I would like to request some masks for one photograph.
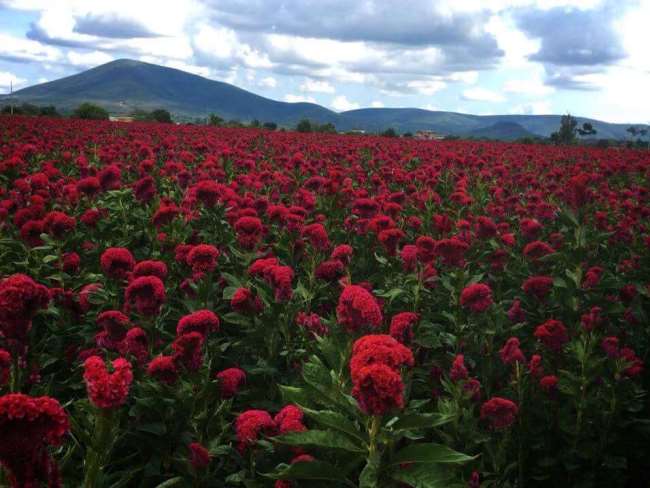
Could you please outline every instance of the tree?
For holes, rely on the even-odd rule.
[[[149,115],[149,119],[153,121],[164,123],[171,123],[172,121],[170,112],[164,109],[157,109],[152,111]]]
[[[210,113],[208,121],[209,125],[217,126],[221,126],[224,122],[222,118],[217,115],[213,113]]]
[[[51,105],[47,106],[43,106],[41,108],[40,106],[39,115],[44,116],[55,117],[59,117],[60,115],[55,106]]]
[[[82,104],[75,109],[73,113],[73,117],[82,119],[97,120],[109,120],[109,113],[103,108],[97,105],[88,102]]]
[[[560,126],[559,130],[551,134],[551,139],[554,143],[559,144],[571,144],[575,143],[576,137],[577,127],[578,123],[576,119],[569,114],[561,116]]]
[[[631,126],[626,129],[626,132],[630,133],[633,139],[637,134],[638,132],[637,127]]]
[[[274,131],[277,129],[277,124],[274,122],[265,122],[263,125],[264,128],[269,130]]]
[[[577,129],[577,131],[581,136],[594,135],[598,132],[594,129],[591,123],[586,122],[584,123],[583,123],[582,127]]]
[[[258,119],[254,119],[250,122],[249,126],[252,128],[259,128],[261,127],[261,123]]]
[[[311,132],[312,130],[312,126],[311,122],[307,119],[303,119],[297,124],[296,129],[296,131],[305,133],[307,132]]]
[[[397,137],[397,133],[394,128],[389,128],[387,129],[381,133],[382,136],[389,137]]]

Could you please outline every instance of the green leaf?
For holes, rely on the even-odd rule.
[[[308,462],[298,462],[282,468],[273,473],[263,475],[274,479],[295,480],[299,479],[308,480],[330,480],[350,483],[343,475],[341,469],[329,463],[315,460]]]
[[[235,293],[239,288],[233,286],[229,286],[224,289],[223,294],[223,296],[222,294],[224,300],[231,300]]]
[[[445,415],[437,413],[426,413],[422,414],[408,414],[400,417],[392,426],[393,430],[399,430],[422,429],[437,427],[448,423],[452,421],[454,417],[450,415]]]
[[[306,415],[322,425],[345,433],[363,442],[366,441],[359,431],[351,421],[343,415],[337,412],[326,410],[318,411],[307,408],[300,405],[301,408]]]
[[[164,482],[156,486],[155,488],[166,488],[178,485],[180,483],[183,481],[183,477],[178,476],[167,480]]]
[[[352,452],[365,452],[365,448],[359,443],[353,442],[349,437],[333,431],[315,430],[310,430],[303,432],[292,432],[273,438],[274,441],[285,444],[299,446],[313,446],[336,449],[340,449]]]
[[[432,463],[461,464],[469,461],[475,458],[456,451],[444,445],[431,443],[416,443],[406,447],[394,455],[390,461],[389,465],[408,463]]]
[[[379,452],[375,451],[368,459],[366,465],[360,474],[359,479],[359,488],[377,488],[379,485],[379,479],[381,456]]]
[[[58,256],[54,255],[48,255],[44,257],[42,261],[46,264],[57,260],[58,258]]]
[[[293,403],[300,404],[304,411],[303,404],[307,403],[307,404],[311,403],[311,399],[309,393],[303,388],[296,387],[283,385],[278,385],[282,398],[285,403]]]
[[[393,480],[407,484],[413,488],[448,488],[451,478],[451,474],[447,468],[442,466],[427,464],[416,464],[401,468],[396,469],[390,474]]]
[[[222,316],[223,320],[229,323],[239,325],[248,325],[250,321],[248,317],[234,312],[230,312]]]

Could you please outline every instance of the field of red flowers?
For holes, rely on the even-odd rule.
[[[445,142],[150,124],[2,117],[0,129],[0,485],[16,487],[382,487],[641,487],[650,475],[650,377],[645,368],[650,343],[650,152],[476,142]]]

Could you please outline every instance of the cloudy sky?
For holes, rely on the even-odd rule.
[[[271,98],[288,101],[312,101],[338,111],[362,107],[414,107],[481,114],[524,113],[572,113],[610,121],[650,123],[650,0],[356,0],[53,0],[0,0],[0,93],[8,91],[11,79],[15,88],[52,80],[119,58],[131,58],[174,67],[233,84]]]

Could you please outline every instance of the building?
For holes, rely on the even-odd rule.
[[[414,136],[415,139],[420,140],[441,140],[445,138],[445,135],[437,133],[433,131],[425,130],[420,130],[422,131],[417,131]]]
[[[134,117],[130,116],[125,116],[111,115],[110,117],[109,115],[109,120],[115,122],[132,122],[134,121]]]

